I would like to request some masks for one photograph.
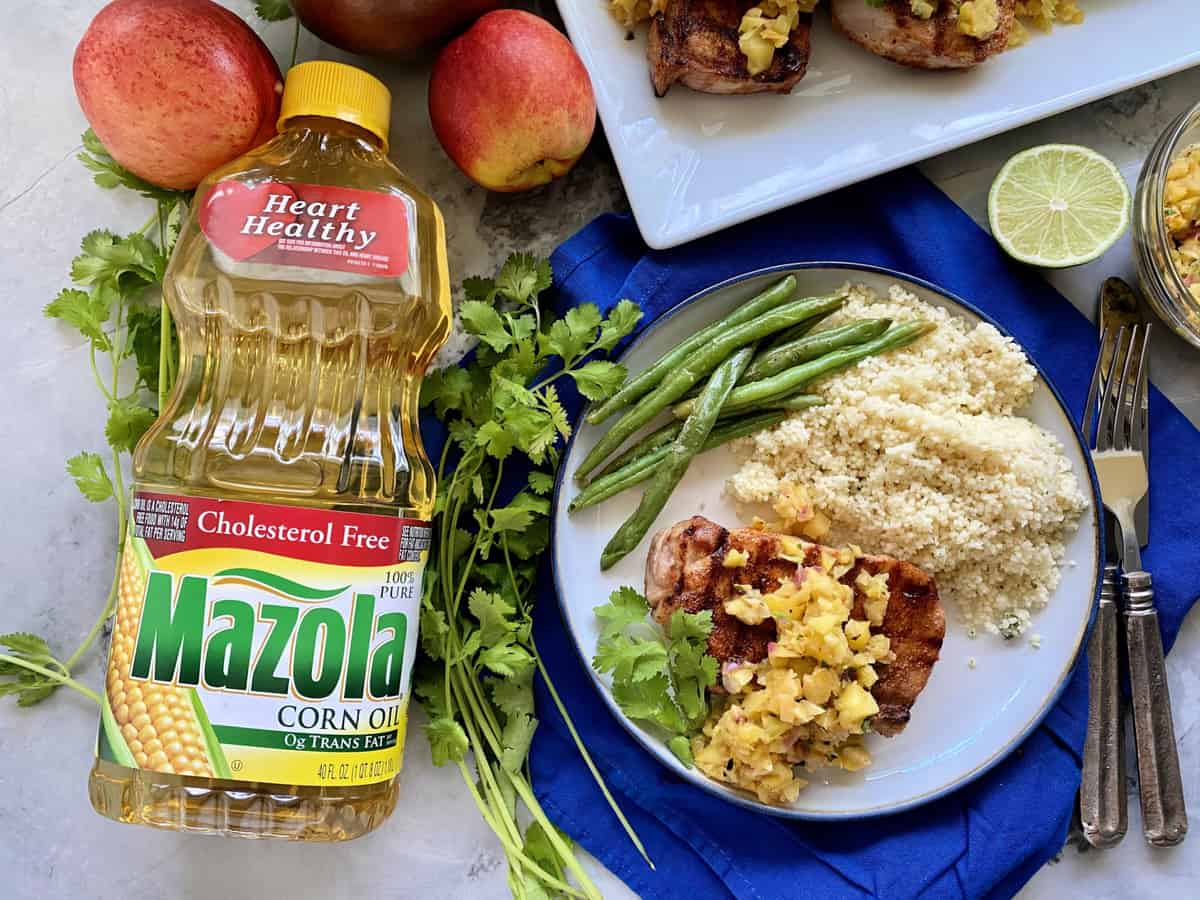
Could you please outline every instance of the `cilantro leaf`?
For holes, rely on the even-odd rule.
[[[601,673],[612,673],[614,681],[635,683],[665,674],[668,660],[667,648],[658,640],[637,639],[620,634],[600,640],[592,665]]]
[[[655,723],[670,734],[669,747],[681,760],[690,765],[690,746],[686,737],[702,723],[708,712],[707,688],[716,681],[717,661],[707,653],[707,638],[712,628],[711,611],[693,614],[677,611],[672,616],[667,637],[658,632],[649,638],[635,632],[646,632],[648,606],[644,597],[633,588],[623,587],[612,593],[608,603],[596,608],[596,614],[602,624],[602,632],[592,664],[598,672],[612,674],[612,696],[628,717]]]
[[[471,380],[469,374],[459,366],[451,366],[444,369],[429,373],[422,382],[421,389],[420,404],[423,408],[432,405],[437,416],[444,419],[451,410],[461,410],[464,398],[471,388]]]
[[[621,299],[610,312],[608,316],[601,325],[597,345],[600,350],[611,350],[623,338],[632,332],[643,317],[641,309],[629,299]]]
[[[505,643],[486,647],[479,655],[479,663],[496,674],[505,677],[511,677],[528,668],[532,668],[534,662],[532,657],[528,651],[521,647],[510,643]]]
[[[545,472],[534,470],[529,473],[528,478],[529,489],[535,493],[544,496],[550,494],[554,488],[554,477]]]
[[[515,625],[507,618],[515,614],[515,609],[499,594],[476,588],[471,594],[468,601],[468,608],[479,622],[481,641],[486,648],[503,643],[510,639]]]
[[[619,389],[626,376],[626,368],[622,365],[604,360],[594,360],[579,368],[570,370],[570,375],[574,380],[579,391],[586,398],[594,401],[609,397]]]
[[[518,253],[508,256],[495,280],[496,292],[515,303],[530,304],[535,302],[539,294],[550,286],[552,281],[552,271],[548,260],[536,258],[529,254]]]
[[[422,649],[429,658],[440,661],[444,656],[444,645],[449,629],[445,614],[442,610],[435,609],[427,605],[423,605],[420,612],[420,640]]]
[[[77,154],[77,158],[93,175],[93,181],[99,186],[106,189],[124,187],[134,191],[149,199],[175,203],[187,197],[187,193],[158,187],[133,174],[114,160],[92,129],[89,128],[82,136],[83,151]]]
[[[564,871],[562,862],[547,833],[539,822],[534,821],[529,826],[524,835],[523,852],[546,871],[564,880]],[[572,843],[571,838],[551,824],[558,838],[569,847]]]
[[[647,601],[636,589],[623,585],[611,594],[609,602],[595,609],[595,616],[602,621],[602,636],[606,638],[623,633],[631,625],[646,622],[648,611]]]
[[[161,345],[161,308],[135,307],[128,312],[126,320],[129,331],[131,350],[135,358],[139,381],[152,393],[157,393],[159,382],[159,369]],[[176,342],[172,338],[172,351]]]
[[[441,766],[449,762],[459,762],[464,759],[469,745],[469,741],[465,731],[459,723],[451,718],[444,716],[431,720],[424,728],[430,744],[434,766]]]
[[[106,351],[111,349],[110,340],[103,330],[111,311],[110,292],[98,290],[89,292],[76,289],[64,289],[42,310],[47,318],[56,318],[74,327],[84,336],[91,340],[96,349]]]
[[[507,458],[515,444],[515,436],[505,429],[504,425],[497,421],[491,420],[483,424],[475,434],[475,441],[478,446],[485,448],[490,455],[499,460]]]
[[[81,253],[72,261],[71,276],[76,283],[85,285],[102,284],[119,285],[123,276],[131,275],[135,280],[133,286],[121,285],[125,289],[133,289],[157,282],[160,263],[158,250],[152,242],[142,234],[136,232],[124,238],[104,229],[96,229],[84,236],[81,243]]]
[[[544,334],[543,352],[559,355],[564,361],[564,365],[569,366],[587,350],[589,349],[596,339],[597,329],[601,322],[601,314],[595,304],[588,303],[570,309],[564,317],[552,323],[548,333]]]
[[[503,750],[500,756],[501,766],[510,773],[516,773],[521,769],[527,756],[538,722],[536,718],[527,714],[510,715],[502,731],[501,738]]]
[[[123,398],[109,404],[109,417],[105,427],[105,434],[109,444],[118,451],[131,451],[148,428],[153,424],[157,415],[155,411],[139,404],[133,398]]]
[[[494,350],[502,353],[514,344],[515,340],[505,327],[505,322],[498,311],[492,306],[480,301],[466,300],[460,306],[460,315],[466,332],[475,336]]]
[[[113,486],[99,454],[88,452],[81,452],[67,460],[66,467],[69,474],[84,497],[91,502],[101,502],[113,496]]]
[[[465,299],[490,305],[494,302],[497,291],[494,279],[473,276],[464,279],[462,285]]]
[[[42,637],[26,632],[14,632],[0,635],[0,645],[4,646],[13,652],[31,661],[39,659],[53,659],[53,654],[48,644]]]
[[[291,18],[293,14],[288,0],[256,0],[254,8],[255,14],[260,18],[269,22],[283,21]]]
[[[47,642],[39,636],[24,631],[0,635],[0,647],[8,648],[9,654],[0,653],[0,678],[12,679],[0,682],[0,696],[16,695],[18,706],[27,707],[35,705],[48,697],[62,685],[59,681],[19,665],[21,660],[51,670],[57,670],[65,674],[66,670],[55,658]]]
[[[534,709],[534,698],[532,685],[534,668],[527,668],[507,679],[489,679],[492,698],[498,708],[507,716],[515,716],[532,713]]]

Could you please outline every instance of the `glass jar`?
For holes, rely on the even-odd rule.
[[[1164,195],[1168,170],[1173,161],[1187,148],[1200,142],[1200,103],[1179,116],[1162,134],[1147,157],[1138,182],[1134,214],[1134,247],[1141,287],[1149,303],[1158,315],[1170,328],[1195,347],[1200,348],[1200,302],[1185,283],[1172,258],[1173,240],[1166,227]]]

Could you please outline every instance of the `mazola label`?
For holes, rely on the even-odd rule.
[[[391,780],[400,769],[412,666],[415,656],[422,575],[431,535],[428,522],[376,515],[143,492],[135,493],[121,572],[97,754],[112,763],[170,773],[268,783],[347,786]]]

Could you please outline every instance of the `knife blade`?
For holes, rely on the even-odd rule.
[[[1146,321],[1138,295],[1130,285],[1119,277],[1110,277],[1104,281],[1100,294],[1100,333],[1109,335],[1101,349],[1102,372],[1107,372],[1115,347],[1116,336],[1121,326],[1132,326],[1142,324]],[[1149,493],[1135,508],[1135,526],[1141,548],[1146,547],[1149,541]],[[1148,391],[1147,400],[1134,419],[1142,433],[1143,455],[1149,467],[1149,449],[1147,429],[1148,415]],[[1129,364],[1135,372],[1140,360],[1140,347]]]

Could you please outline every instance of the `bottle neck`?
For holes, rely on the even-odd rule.
[[[347,139],[368,145],[374,150],[383,150],[383,142],[377,135],[353,123],[337,118],[318,116],[297,116],[287,120],[284,130],[301,134],[309,137],[318,135],[322,138]]]

